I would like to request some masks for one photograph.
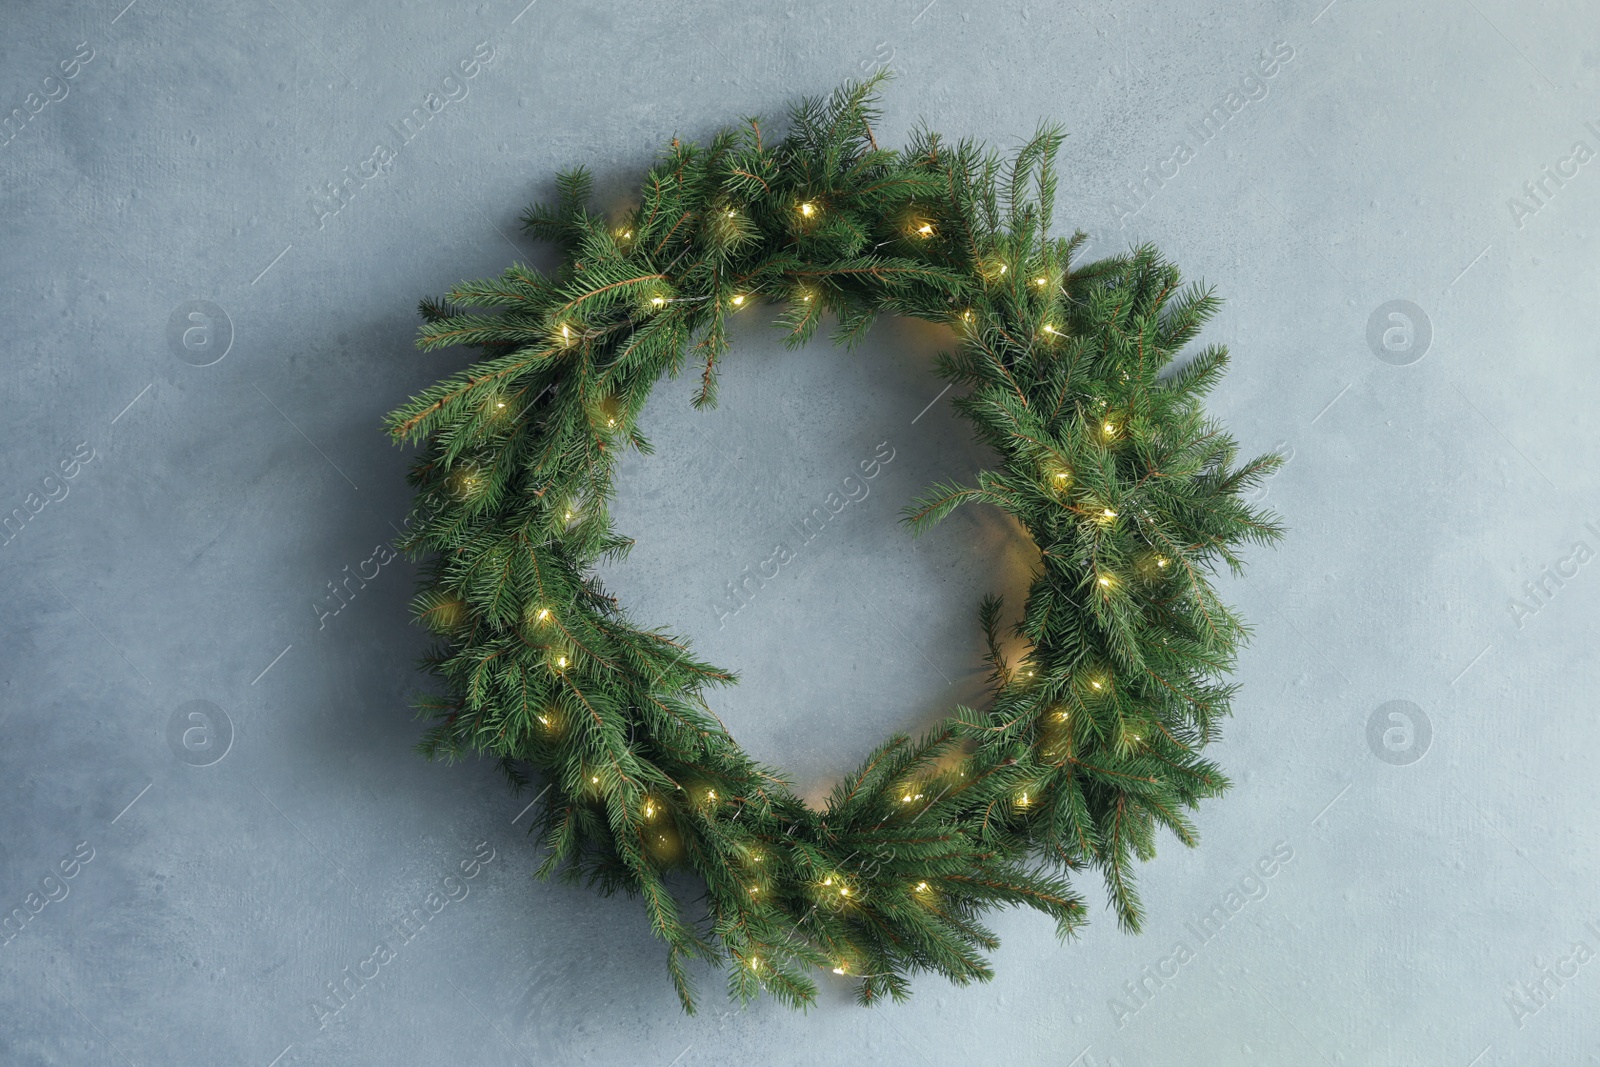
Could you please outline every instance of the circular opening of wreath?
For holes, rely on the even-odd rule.
[[[421,348],[477,347],[482,358],[390,414],[391,437],[424,445],[408,476],[417,494],[403,550],[426,563],[414,613],[439,639],[424,662],[443,690],[420,698],[427,754],[492,753],[519,786],[535,775],[546,783],[534,825],[548,853],[540,869],[638,895],[667,950],[668,971],[686,1010],[694,1010],[691,960],[720,961],[739,1000],[767,992],[793,1007],[814,1001],[818,980],[852,981],[863,1004],[908,995],[910,975],[929,970],[959,983],[990,978],[985,911],[1023,904],[1053,916],[1063,937],[1083,923],[1086,909],[1066,875],[1097,869],[1121,925],[1136,931],[1142,916],[1131,864],[1152,855],[1158,827],[1194,844],[1188,812],[1228,783],[1202,752],[1229,709],[1231,668],[1247,627],[1208,584],[1217,563],[1240,566],[1239,547],[1276,540],[1281,528],[1243,499],[1280,461],[1271,455],[1236,465],[1236,442],[1204,412],[1203,399],[1226,368],[1221,346],[1179,357],[1217,305],[1149,247],[1083,264],[1072,259],[1085,236],[1050,237],[1060,130],[1047,126],[1010,157],[923,131],[897,152],[874,140],[876,78],[797,105],[781,140],[753,120],[700,146],[675,140],[645,178],[639,205],[620,225],[591,210],[587,172],[562,174],[557,203],[528,210],[525,229],[560,246],[563,263],[548,277],[521,264],[422,304]],[[1026,645],[1025,665],[1001,656],[997,599],[984,602],[994,694],[986,708],[959,707],[925,736],[891,736],[817,808],[804,804],[780,772],[751,761],[706,705],[703,691],[734,676],[695,658],[685,643],[636,625],[591,574],[595,564],[628,548],[607,514],[618,454],[648,447],[635,422],[654,383],[693,356],[701,367],[696,406],[713,403],[729,317],[757,304],[777,305],[789,342],[800,345],[831,315],[844,342],[860,336],[882,312],[951,325],[958,340],[936,368],[958,391],[955,407],[1000,459],[971,485],[936,484],[905,511],[914,532],[967,503],[987,503],[1017,518],[1041,554],[1015,636]],[[703,912],[687,916],[663,879],[678,869],[704,882]]]

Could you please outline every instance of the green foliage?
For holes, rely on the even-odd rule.
[[[1219,564],[1240,567],[1239,548],[1278,539],[1280,528],[1242,497],[1280,462],[1270,455],[1236,466],[1236,443],[1202,408],[1227,363],[1220,346],[1178,360],[1218,304],[1148,247],[1087,264],[1072,259],[1084,236],[1050,237],[1060,130],[1046,126],[1008,161],[981,146],[920,131],[902,152],[880,149],[872,133],[876,78],[795,107],[788,135],[775,141],[754,119],[702,146],[675,141],[645,177],[639,207],[619,223],[591,210],[588,172],[563,174],[555,203],[529,209],[525,228],[563,248],[563,265],[548,278],[520,265],[422,304],[421,348],[471,345],[482,357],[390,415],[391,437],[424,446],[408,477],[417,492],[414,527],[401,546],[427,565],[414,613],[439,639],[424,662],[445,690],[417,704],[431,724],[420,746],[428,755],[494,754],[514,784],[547,782],[535,827],[548,853],[541,872],[638,895],[668,951],[668,969],[686,1010],[694,1010],[692,960],[721,960],[734,998],[766,992],[795,1007],[812,1002],[818,970],[849,977],[863,1003],[908,996],[910,975],[930,970],[958,983],[988,979],[995,937],[980,921],[990,909],[1021,904],[1051,916],[1064,937],[1085,919],[1068,874],[1099,871],[1121,925],[1137,930],[1143,914],[1131,866],[1153,855],[1158,828],[1195,843],[1189,812],[1228,781],[1199,751],[1216,736],[1234,689],[1223,681],[1248,630],[1207,581]],[[828,316],[849,344],[883,311],[949,325],[958,343],[938,360],[938,373],[964,390],[954,404],[1001,460],[971,485],[938,484],[905,512],[914,533],[966,503],[987,503],[1016,517],[1040,548],[1040,563],[1015,631],[1026,662],[1007,660],[997,598],[983,605],[995,694],[987,709],[961,708],[925,738],[892,737],[816,811],[802,803],[777,771],[750,761],[704,702],[707,687],[735,681],[665,633],[638,628],[591,574],[596,562],[627,551],[607,512],[621,450],[649,448],[635,421],[654,383],[693,354],[701,366],[697,404],[713,404],[729,316],[772,303],[791,343],[805,343]],[[704,913],[685,917],[664,880],[675,869],[704,881]]]

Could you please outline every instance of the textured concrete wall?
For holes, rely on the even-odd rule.
[[[1507,1064],[1597,1063],[1600,846],[1592,798],[1599,531],[1594,431],[1600,177],[1600,30],[1586,5],[1505,0],[1034,4],[941,0],[888,4],[354,3],[11,0],[0,40],[0,323],[3,704],[0,708],[0,908],[17,910],[0,946],[0,1064],[906,1064]],[[487,766],[424,763],[406,703],[423,637],[405,617],[414,572],[384,549],[407,506],[403,457],[379,433],[380,416],[460,361],[413,351],[416,299],[545,252],[521,240],[514,221],[563,166],[589,164],[607,203],[622,203],[656,147],[885,66],[896,70],[878,137],[896,144],[915,123],[1012,146],[1050,116],[1069,126],[1059,217],[1105,252],[1150,239],[1228,300],[1206,338],[1232,346],[1235,367],[1213,404],[1252,452],[1282,445],[1293,457],[1264,493],[1294,532],[1225,589],[1258,627],[1220,759],[1238,786],[1200,811],[1201,849],[1168,844],[1144,872],[1148,931],[1122,935],[1099,905],[1088,933],[1063,947],[1034,914],[1002,915],[994,983],[960,990],[923,978],[911,1003],[863,1011],[833,984],[806,1017],[764,1003],[732,1011],[712,975],[701,1016],[681,1016],[637,904],[535,881],[525,816]],[[616,515],[639,548],[606,576],[643,621],[671,625],[745,680],[715,705],[743,742],[815,796],[890,729],[919,727],[979,692],[975,606],[985,591],[1024,588],[1030,553],[995,515],[972,510],[913,545],[893,519],[923,484],[986,464],[929,369],[936,333],[884,322],[858,351],[784,351],[754,311],[741,326],[717,411],[693,413],[686,382],[663,384],[644,420],[659,454],[626,463]],[[736,614],[724,591],[883,441],[894,457],[854,502]]]

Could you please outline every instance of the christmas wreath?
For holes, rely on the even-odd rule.
[[[861,1003],[908,996],[910,975],[931,970],[959,984],[990,978],[988,910],[1022,904],[1050,915],[1063,937],[1084,922],[1086,906],[1066,877],[1088,866],[1101,873],[1120,925],[1136,931],[1143,917],[1130,866],[1153,855],[1159,826],[1194,844],[1188,811],[1229,784],[1200,750],[1215,738],[1235,688],[1224,680],[1249,629],[1207,582],[1219,560],[1238,570],[1241,545],[1275,541],[1281,528],[1243,499],[1280,461],[1271,454],[1237,465],[1237,443],[1202,410],[1228,359],[1218,345],[1173,362],[1217,306],[1152,249],[1075,264],[1084,235],[1050,236],[1060,130],[1045,126],[1012,157],[922,131],[900,152],[876,144],[876,78],[797,105],[781,140],[753,119],[702,146],[676,140],[646,176],[638,206],[620,219],[590,209],[591,179],[583,169],[561,175],[557,202],[527,211],[526,231],[560,245],[564,261],[549,277],[520,264],[421,304],[420,348],[477,347],[482,357],[388,416],[391,438],[424,445],[407,478],[418,492],[402,550],[425,563],[414,612],[439,638],[423,661],[445,691],[419,698],[427,754],[491,753],[517,787],[544,781],[534,827],[549,853],[539,871],[641,896],[684,1009],[694,1011],[693,960],[721,961],[735,999],[767,992],[794,1007],[814,1001],[816,972],[854,982]],[[965,504],[989,504],[1015,517],[1039,548],[1038,568],[1015,632],[1028,647],[1020,661],[1002,655],[999,599],[982,604],[994,693],[987,708],[960,707],[923,737],[891,736],[815,810],[799,799],[780,772],[752,761],[707,706],[702,692],[736,676],[696,659],[682,640],[636,626],[590,571],[630,547],[608,518],[615,462],[625,449],[651,450],[636,421],[657,378],[679,372],[691,347],[702,366],[696,405],[712,404],[730,317],[772,303],[791,344],[804,344],[830,315],[843,342],[857,340],[882,311],[948,325],[957,340],[936,371],[962,390],[953,404],[999,459],[971,485],[936,484],[904,514],[914,532]],[[704,883],[704,914],[687,915],[668,883],[678,870]]]

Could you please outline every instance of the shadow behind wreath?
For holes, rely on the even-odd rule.
[[[1228,784],[1201,751],[1216,735],[1233,691],[1225,679],[1248,630],[1207,581],[1219,562],[1238,569],[1242,545],[1276,541],[1280,527],[1241,498],[1279,465],[1276,455],[1236,464],[1236,443],[1202,409],[1228,358],[1216,345],[1174,363],[1218,305],[1149,247],[1082,265],[1072,259],[1084,236],[1050,237],[1060,130],[1046,126],[1012,157],[922,131],[900,152],[876,145],[875,79],[796,106],[781,140],[753,120],[700,146],[676,141],[646,176],[639,207],[618,223],[590,210],[587,172],[563,174],[557,203],[529,210],[525,228],[562,249],[562,266],[549,277],[519,265],[423,304],[422,348],[474,345],[483,357],[390,415],[391,437],[425,446],[411,468],[416,525],[401,547],[428,564],[414,612],[440,639],[425,663],[444,690],[421,698],[426,754],[492,753],[517,785],[531,764],[547,782],[535,824],[548,854],[541,871],[640,896],[686,1011],[695,1006],[689,960],[721,960],[732,996],[745,1001],[764,991],[795,1007],[814,1001],[817,972],[853,982],[861,1002],[908,995],[911,974],[931,970],[959,983],[990,978],[987,910],[1023,904],[1053,917],[1063,937],[1085,919],[1068,875],[1096,869],[1124,928],[1137,929],[1143,915],[1131,865],[1152,856],[1159,827],[1195,843],[1187,812]],[[789,342],[806,343],[827,314],[850,345],[884,312],[949,325],[959,341],[936,365],[959,396],[953,405],[1000,461],[969,484],[934,484],[904,515],[915,533],[966,503],[988,503],[1014,517],[1038,545],[1041,560],[1013,635],[1001,633],[999,600],[983,604],[994,698],[982,709],[963,706],[921,737],[891,736],[816,809],[802,802],[779,772],[750,760],[704,701],[705,688],[735,681],[668,634],[639,628],[591,574],[595,563],[627,552],[608,515],[616,457],[626,448],[650,451],[636,418],[656,380],[698,364],[697,406],[714,404],[729,320],[759,304],[774,304]],[[679,869],[704,882],[705,915],[686,918],[664,877]]]

